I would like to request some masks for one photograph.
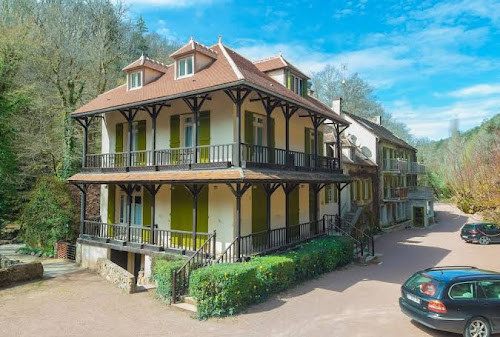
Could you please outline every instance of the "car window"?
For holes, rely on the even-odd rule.
[[[478,283],[480,288],[482,291],[482,297],[488,299],[499,299],[500,301],[500,281],[482,281]]]
[[[476,296],[475,291],[475,287],[473,282],[467,282],[465,283],[459,283],[452,286],[449,291],[449,297],[452,299],[474,299]]]
[[[439,282],[431,278],[424,274],[415,274],[403,285],[411,291],[416,293],[420,295],[426,295],[431,297],[435,297],[439,286]]]

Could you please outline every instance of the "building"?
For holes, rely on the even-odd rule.
[[[325,232],[324,214],[334,215],[340,207],[325,199],[324,187],[334,184],[340,190],[351,181],[343,172],[339,144],[335,153],[327,152],[323,140],[325,123],[330,124],[338,137],[349,124],[345,119],[306,94],[308,77],[280,56],[253,63],[223,44],[221,39],[210,47],[191,40],[172,54],[173,64],[165,65],[143,56],[123,69],[126,83],[101,95],[71,114],[83,128],[83,163],[81,172],[68,179],[82,191],[81,221],[78,248],[82,265],[92,267],[98,258],[108,258],[135,274],[142,270],[148,275],[152,255],[166,252],[227,258],[244,256],[275,249],[308,239]],[[85,219],[87,187],[93,184],[101,185],[100,221]],[[87,133],[89,124],[97,118],[102,122],[102,153],[87,154]]]
[[[373,204],[382,228],[400,224],[411,224],[415,226],[427,226],[434,221],[434,212],[433,207],[434,199],[431,189],[425,186],[419,186],[418,176],[425,173],[425,166],[417,162],[416,149],[381,125],[381,117],[376,117],[371,120],[343,111],[340,115],[346,119],[350,124],[349,128],[341,135],[348,141],[349,145],[343,147],[344,153],[350,148],[361,153],[365,159],[377,164],[377,178],[373,185]],[[333,111],[340,113],[341,99],[333,101]],[[352,184],[349,193],[359,195],[359,187]],[[354,176],[353,172],[348,172]]]

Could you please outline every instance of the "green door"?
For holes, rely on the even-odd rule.
[[[137,122],[137,131],[138,129],[137,135],[138,139],[137,140],[137,151],[142,151],[137,153],[137,158],[136,158],[138,166],[145,166],[146,164],[146,153],[144,152],[146,149],[146,120],[142,120]]]
[[[189,232],[193,232],[193,201],[191,193],[183,186],[174,186],[171,191],[171,229],[179,231]],[[198,196],[197,232],[208,233],[208,188],[205,186]],[[193,247],[192,236],[189,234],[177,234],[172,236],[172,245],[177,246],[181,245],[184,246]],[[199,247],[202,242],[197,241],[197,247]]]
[[[114,166],[117,167],[122,167],[125,163],[123,151],[123,125],[124,124],[120,123],[115,125],[115,161]]]
[[[180,147],[180,115],[172,115],[170,118],[170,149],[175,149]],[[168,165],[174,165],[179,163],[180,157],[179,152],[170,150],[172,151],[170,155],[167,155],[167,158],[165,158],[165,163]]]
[[[151,204],[152,198],[149,192],[144,188],[143,189],[143,206],[142,210],[143,214],[143,226],[147,227],[151,227],[152,223],[152,215]],[[143,230],[142,233],[142,238],[143,242],[150,242],[150,230]]]

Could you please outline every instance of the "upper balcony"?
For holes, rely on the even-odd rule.
[[[384,189],[383,194],[384,192],[383,199],[385,201],[400,201],[408,199],[408,187],[400,187],[396,188],[388,188]]]
[[[425,174],[426,170],[425,169],[425,165],[422,164],[417,162],[410,162],[409,165],[409,172],[407,173],[414,174]]]
[[[383,171],[387,173],[404,173],[408,172],[409,168],[409,164],[407,160],[398,158],[396,159],[384,159],[383,162]]]
[[[236,143],[230,144],[210,145],[157,150],[153,150],[97,154],[88,154],[82,171],[141,171],[148,170],[152,171],[173,169],[184,170],[208,168],[228,168],[234,166],[237,161]],[[301,171],[314,171],[338,173],[342,173],[339,164],[339,159],[333,157],[316,155],[295,151],[243,143],[240,143],[241,167],[253,167],[277,169],[285,169]]]

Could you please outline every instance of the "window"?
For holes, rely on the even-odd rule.
[[[133,89],[137,89],[142,87],[142,71],[136,71],[138,72],[130,73],[129,76],[129,90]]]
[[[405,283],[404,287],[413,292],[415,292],[420,295],[426,295],[432,297],[436,295],[437,291],[440,286],[439,282],[423,274],[415,274]]]
[[[180,78],[192,75],[194,73],[193,60],[193,56],[190,56],[185,58],[178,60],[177,67],[177,77]]]
[[[131,212],[132,210],[131,219],[131,225],[142,225],[142,197],[139,195],[134,195],[132,198]],[[128,204],[128,196],[123,193],[120,195],[120,199],[119,222],[122,223],[127,223],[129,209]]]
[[[265,141],[264,127],[264,123],[265,117],[263,115],[255,114],[254,112],[253,116],[254,140],[255,145],[263,146]]]
[[[480,293],[482,298],[500,300],[500,281],[482,281],[478,283],[481,289]]]
[[[192,147],[194,143],[194,125],[193,118],[191,117],[186,117],[184,120],[184,124],[183,143],[183,147]]]
[[[300,95],[302,95],[303,91],[303,80],[293,75],[291,75],[291,90],[296,93]]]
[[[455,284],[450,288],[449,293],[449,297],[456,300],[463,299],[473,299],[476,297],[475,294],[475,284],[472,282],[467,282],[465,283],[459,283]]]

